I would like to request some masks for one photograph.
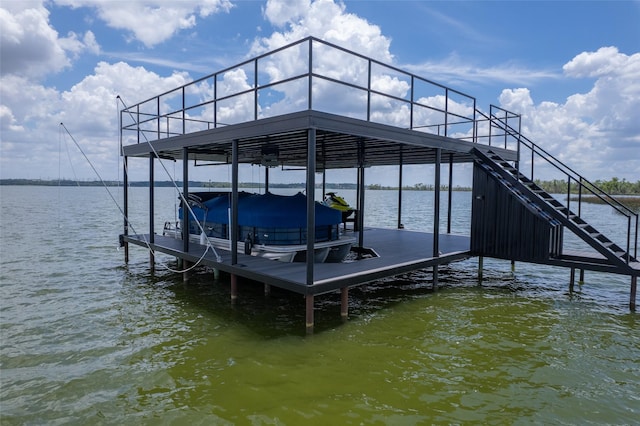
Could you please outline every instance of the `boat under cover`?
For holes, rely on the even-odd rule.
[[[307,196],[301,193],[290,196],[271,194],[254,194],[240,191],[238,195],[238,207],[239,241],[244,241],[243,248],[244,252],[289,262],[306,259],[307,227]],[[229,248],[229,230],[231,199],[231,194],[227,192],[215,193],[200,192],[189,194],[189,203],[193,214],[189,223],[190,239],[198,241],[206,236],[216,247]],[[356,239],[341,237],[339,228],[342,221],[342,212],[315,201],[315,222],[314,257],[317,262],[338,262],[344,259]],[[165,226],[165,234],[179,236],[175,231],[171,233],[171,226]],[[179,218],[183,218],[183,207],[179,207]],[[203,236],[200,227],[205,230]]]

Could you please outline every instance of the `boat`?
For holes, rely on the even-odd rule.
[[[307,196],[301,193],[290,196],[277,195],[272,193],[258,194],[238,192],[238,228],[238,252],[285,262],[305,261],[307,250]],[[207,241],[216,248],[231,250],[231,244],[229,232],[231,197],[230,192],[198,192],[189,194],[188,201],[192,214],[189,224],[189,241],[205,245]],[[324,263],[342,262],[355,242],[355,238],[341,234],[342,212],[315,201],[314,262]],[[184,207],[181,202],[178,223],[165,222],[163,234],[181,239],[182,233],[180,224],[184,213]]]

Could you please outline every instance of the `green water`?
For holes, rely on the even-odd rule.
[[[2,233],[2,286],[5,291],[1,302],[0,424],[210,424],[275,425],[322,424],[637,424],[640,417],[640,331],[637,313],[629,313],[628,278],[589,273],[585,284],[568,293],[568,271],[519,263],[512,273],[509,263],[485,260],[485,283],[476,286],[477,263],[472,260],[454,264],[440,272],[441,289],[433,292],[430,273],[425,270],[352,289],[349,296],[350,320],[340,321],[340,294],[323,295],[316,298],[316,334],[304,336],[304,298],[274,288],[268,297],[261,285],[239,282],[239,300],[232,306],[229,295],[229,280],[214,281],[211,271],[199,270],[186,286],[181,277],[158,267],[155,274],[149,273],[148,256],[142,249],[133,250],[129,266],[115,248],[117,229],[122,225],[116,216],[104,224],[94,212],[63,220],[62,227],[43,235],[42,229],[31,227],[52,211],[24,215],[20,226],[5,227]],[[74,209],[103,198],[99,188],[82,188],[69,202]],[[29,204],[16,192],[10,200],[3,187],[2,222],[15,219],[12,208]],[[37,188],[38,202],[56,204],[55,189]],[[85,220],[81,231],[70,232],[64,221]]]

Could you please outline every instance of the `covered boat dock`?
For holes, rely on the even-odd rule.
[[[237,276],[246,278],[302,294],[306,299],[306,328],[313,331],[314,296],[338,290],[342,293],[342,316],[348,315],[348,287],[422,268],[433,268],[433,286],[437,286],[438,266],[473,256],[486,256],[566,266],[574,269],[596,269],[632,276],[631,307],[635,308],[635,290],[640,267],[636,259],[638,216],[629,215],[629,230],[626,247],[586,234],[598,256],[584,255],[563,259],[563,230],[588,230],[567,207],[557,207],[545,198],[545,194],[519,171],[523,149],[531,151],[531,175],[535,158],[541,157],[539,147],[520,135],[520,116],[492,105],[489,112],[482,112],[471,96],[315,38],[310,37],[123,109],[120,114],[122,154],[124,158],[125,216],[128,210],[128,160],[134,157],[149,158],[149,233],[130,235],[127,218],[121,238],[127,262],[130,243],[175,256],[187,263],[197,262],[231,274],[231,299],[237,298]],[[230,165],[230,230],[238,227],[239,166],[246,163],[265,167],[265,188],[269,189],[269,168],[297,168],[306,171],[305,194],[315,194],[318,187],[325,193],[325,172],[334,169],[357,169],[357,220],[348,234],[356,239],[353,260],[331,265],[314,263],[312,254],[302,263],[283,263],[238,253],[238,232],[230,240],[230,250],[215,250],[189,241],[158,235],[154,218],[154,168],[159,158],[182,162],[182,196],[187,200],[190,165]],[[423,218],[433,232],[418,232],[402,228],[402,190],[398,190],[397,229],[379,229],[364,225],[367,171],[376,166],[398,166],[398,188],[403,186],[402,170],[405,165],[431,165],[433,169],[434,206],[430,216]],[[451,191],[455,164],[474,164],[474,210],[470,236],[451,235]],[[518,215],[496,224],[499,212],[482,207],[487,200],[493,200]],[[307,197],[307,229],[315,229],[314,195]],[[445,186],[449,192],[448,206],[440,206],[440,191]],[[338,57],[348,70],[340,73],[333,68]],[[584,186],[585,179],[569,175],[569,180]],[[441,165],[448,165],[448,179],[441,177]],[[307,253],[313,253],[314,241],[307,239]],[[189,229],[187,213],[182,218],[182,229]],[[231,84],[232,77],[243,80],[243,85]],[[594,192],[593,184],[583,190]],[[321,172],[322,182],[316,181]]]

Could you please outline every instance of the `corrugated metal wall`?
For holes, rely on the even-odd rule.
[[[562,227],[546,218],[515,194],[510,188],[490,174],[481,166],[474,163],[471,233],[471,251],[473,255],[524,261],[543,261],[560,254],[562,243]]]

